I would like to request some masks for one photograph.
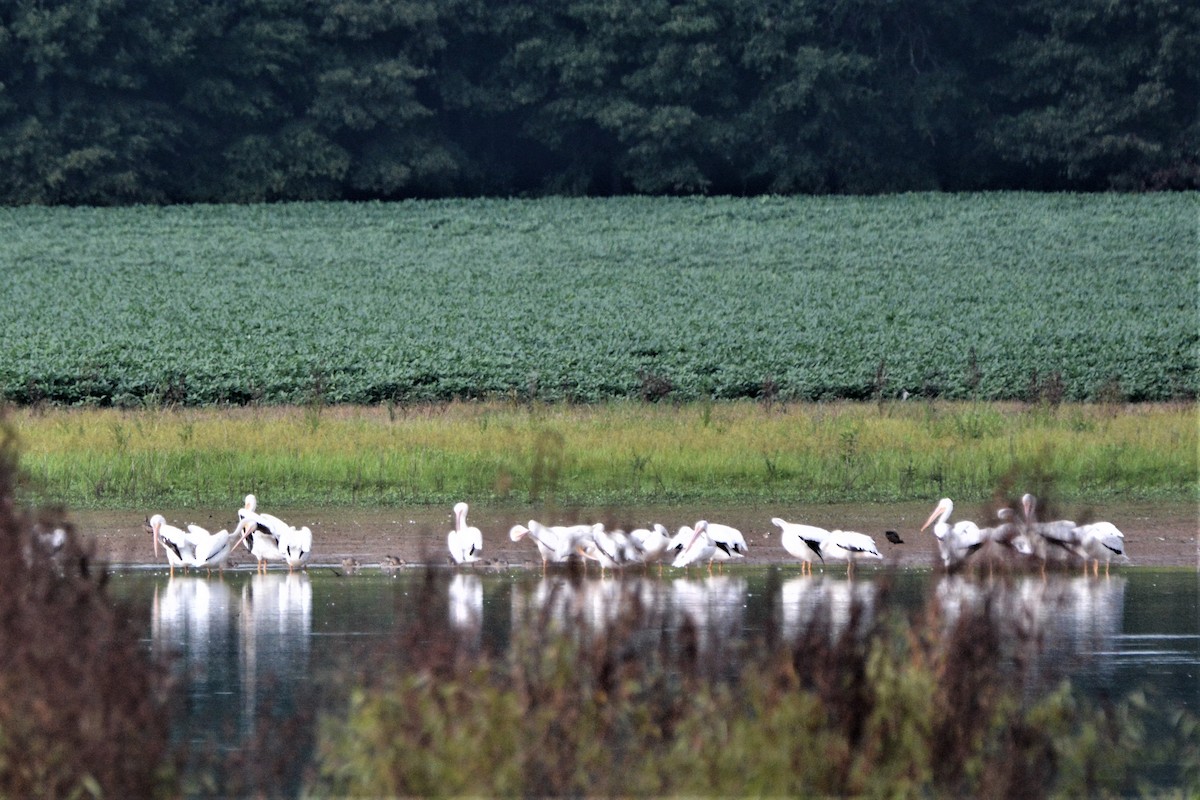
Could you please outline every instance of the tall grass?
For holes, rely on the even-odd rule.
[[[806,502],[926,499],[947,494],[966,500],[985,498],[1002,486],[1054,484],[1056,496],[1071,499],[1196,498],[1198,434],[1195,405],[1039,405],[964,403],[808,404],[712,403],[677,405],[630,403],[594,406],[463,403],[410,407],[264,407],[120,411],[113,409],[21,409],[10,414],[21,441],[25,489],[34,499],[83,507],[223,505],[253,489],[278,504],[365,505],[444,503],[464,496],[491,502],[637,503],[641,502],[770,500]]]

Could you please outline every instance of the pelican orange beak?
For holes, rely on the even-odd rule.
[[[923,532],[944,512],[945,508],[944,503],[939,503],[935,508],[929,517],[919,530]]]
[[[158,526],[147,520],[145,527],[151,533],[156,561],[158,554]]]

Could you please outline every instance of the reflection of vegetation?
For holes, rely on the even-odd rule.
[[[142,649],[140,639],[147,623],[129,607],[112,603],[106,595],[103,574],[90,566],[88,554],[60,514],[31,515],[13,507],[12,497],[15,457],[9,428],[0,429],[0,562],[3,566],[3,589],[0,593],[0,797],[165,797],[171,792],[172,772],[168,735],[166,676]]]
[[[763,404],[749,402],[684,405],[621,403],[598,406],[530,406],[496,403],[460,403],[402,408],[321,406],[319,419],[309,407],[139,411],[42,409],[15,411],[11,417],[27,446],[21,462],[40,497],[77,506],[139,507],[239,502],[249,485],[279,505],[450,503],[467,496],[478,502],[546,498],[565,504],[613,504],[686,500],[705,502],[926,500],[949,494],[959,500],[983,500],[999,485],[1037,486],[1049,475],[1058,498],[1094,501],[1113,496],[1195,498],[1199,445],[1193,405],[1142,406],[1117,416],[1097,405],[1036,406],[913,402],[882,404]],[[636,457],[631,481],[630,453]]]
[[[404,662],[353,692],[344,715],[326,719],[319,749],[321,776],[315,795],[653,795],[1086,796],[1134,789],[1133,767],[1142,749],[1142,706],[1137,698],[1095,709],[1074,694],[1069,683],[1033,691],[1019,659],[1006,658],[999,625],[986,603],[949,621],[932,601],[914,623],[875,617],[856,604],[844,628],[820,616],[790,642],[775,625],[744,650],[685,625],[676,633],[651,623],[650,615],[633,602],[604,633],[580,637],[533,627],[506,658],[478,657],[435,622],[418,621],[403,636],[420,647],[388,649],[405,653]]]

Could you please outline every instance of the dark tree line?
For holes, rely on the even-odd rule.
[[[997,189],[1074,190],[1196,188],[1200,176],[1200,4],[1162,0],[386,0],[6,0],[0,14],[0,203],[99,204],[539,194],[696,193],[745,194]]]

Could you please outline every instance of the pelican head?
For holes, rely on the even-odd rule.
[[[1029,493],[1025,493],[1021,499],[1022,508],[1024,516],[1027,521],[1033,521],[1036,508],[1036,497]]]
[[[247,494],[244,499],[244,504],[243,508],[249,511],[255,511],[257,501],[255,495],[251,494]]]
[[[530,529],[523,525],[517,524],[510,528],[509,535],[510,539],[515,542],[520,540],[526,535],[530,533]]]
[[[456,529],[460,530],[466,527],[466,518],[469,507],[466,502],[458,502],[453,508],[454,515],[456,520]]]
[[[953,511],[953,501],[949,498],[942,498],[939,502],[927,520],[922,526],[920,530],[923,532],[933,523],[940,518],[942,521],[946,521]]]
[[[164,516],[160,514],[156,514],[149,519],[148,523],[151,534],[154,547],[155,556],[157,559],[158,551],[159,530],[165,522]]]

